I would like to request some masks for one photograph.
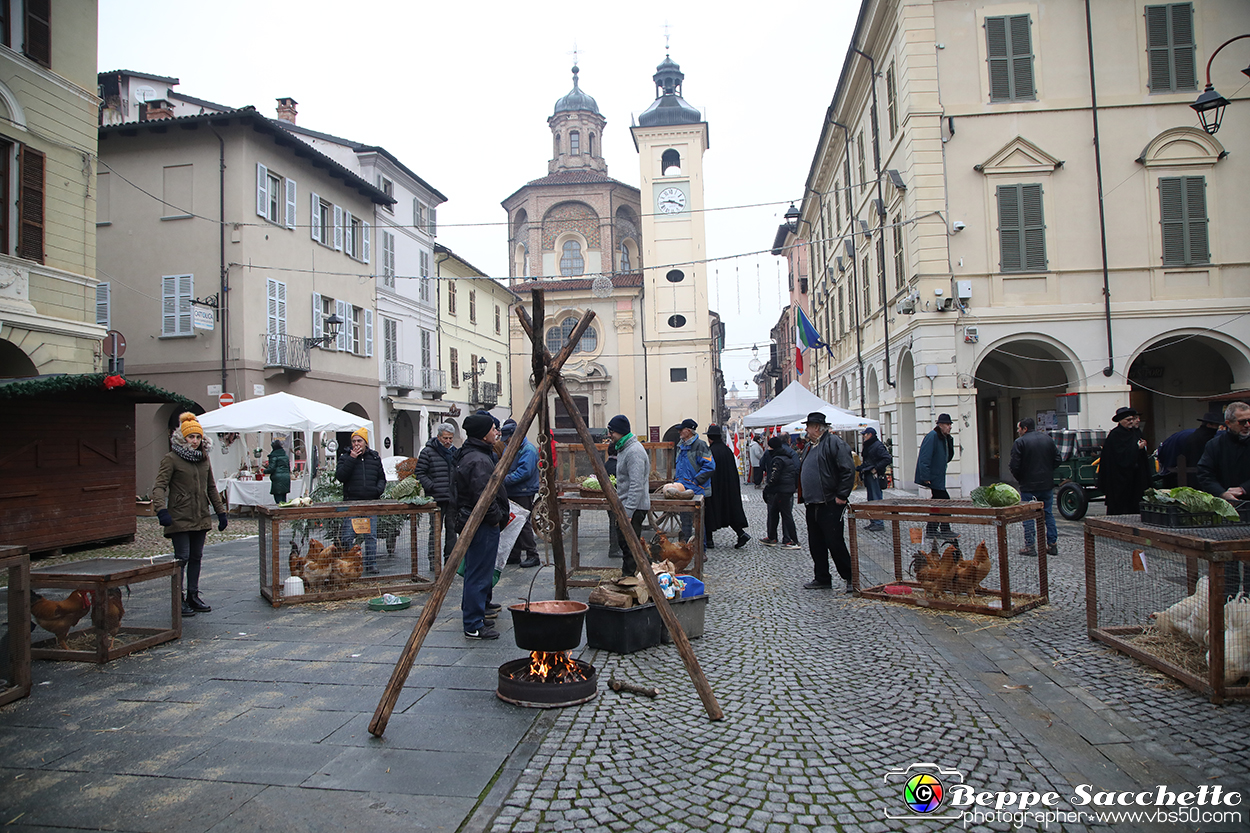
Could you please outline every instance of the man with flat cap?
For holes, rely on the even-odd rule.
[[[491,588],[501,529],[509,522],[510,510],[505,492],[501,484],[464,556],[464,572],[462,598],[462,615],[464,634],[468,639],[496,640],[500,634],[486,621],[488,610],[497,610],[491,603]],[[462,447],[454,476],[457,505],[456,531],[462,531],[486,487],[498,462],[492,447],[499,437],[499,432],[489,415],[474,414],[464,418],[463,427],[467,437]]]
[[[680,425],[679,441],[676,450],[675,479],[696,494],[706,496],[710,493],[712,476],[715,469],[715,463],[709,447],[697,434],[698,423],[688,417]],[[684,512],[681,516],[681,540],[689,540],[693,531],[693,519],[691,514]],[[714,546],[708,525],[704,522],[705,549],[712,549]],[[706,503],[704,518],[706,522]]]
[[[829,564],[830,555],[848,593],[853,593],[851,560],[844,533],[844,516],[855,479],[855,469],[850,448],[841,438],[829,431],[829,425],[824,413],[818,411],[809,413],[806,422],[807,443],[799,462],[799,500],[805,507],[809,546],[814,566],[814,580],[804,585],[804,589],[830,589],[833,585]]]
[[[1129,407],[1120,407],[1112,418],[1118,425],[1110,431],[1102,447],[1098,470],[1098,488],[1104,492],[1107,515],[1119,515],[1136,514],[1140,513],[1140,502],[1150,483],[1151,475],[1146,442],[1139,427],[1141,421],[1137,411]]]
[[[635,535],[641,539],[642,527],[650,508],[649,482],[651,467],[650,457],[640,441],[631,431],[631,426],[627,416],[618,414],[609,421],[608,426],[610,449],[615,450],[617,457],[615,490],[630,520]],[[617,532],[622,558],[622,575],[634,576],[638,568],[623,529],[618,528]]]
[[[948,413],[940,413],[937,419],[935,428],[926,435],[918,452],[914,479],[917,485],[930,489],[933,500],[949,500],[950,496],[946,488],[946,475],[948,463],[954,458],[954,443],[951,437],[952,419]],[[949,523],[930,522],[926,526],[926,535],[930,538],[955,538]]]

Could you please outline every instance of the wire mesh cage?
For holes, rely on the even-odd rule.
[[[259,592],[276,607],[284,604],[375,597],[387,592],[396,594],[430,589],[443,568],[442,515],[435,503],[417,505],[394,501],[340,502],[287,507],[259,507]]]
[[[35,659],[73,660],[103,663],[176,638],[181,635],[181,580],[176,560],[154,561],[147,559],[100,558],[31,569],[31,616],[37,627],[31,634],[31,656]]]
[[[0,706],[26,696],[31,691],[30,641],[30,611],[29,558],[24,547],[0,546],[0,575],[7,583],[5,619],[0,631]]]
[[[1085,560],[1088,631],[1091,639],[1102,641],[1211,697],[1212,702],[1250,697],[1250,526],[1243,525],[1194,529],[1167,529],[1143,523],[1137,515],[1086,519]]]
[[[619,572],[621,562],[612,560],[620,557],[617,526],[605,498],[570,494],[558,497],[560,512],[570,520],[564,528],[564,543],[571,576],[567,584],[574,587],[595,587],[605,574]],[[652,495],[651,508],[643,527],[642,542],[650,551],[653,559],[670,559],[681,573],[703,578],[704,544],[702,517],[702,496],[687,500],[663,499]],[[681,544],[687,539],[680,534],[683,517],[688,518],[691,531],[688,544]],[[656,533],[665,533],[666,544]]]
[[[557,481],[562,484],[578,484],[595,473],[585,447],[580,443],[556,443],[556,471]],[[642,444],[651,459],[652,469],[650,476],[652,489],[672,480],[675,467],[674,445],[670,443],[653,443],[647,442]],[[607,456],[608,443],[599,443],[595,448],[601,459]]]
[[[853,580],[862,597],[933,608],[1011,617],[1048,602],[1047,543],[1042,504],[1034,501],[1009,507],[980,507],[963,500],[916,501],[896,499],[853,505],[848,523]],[[881,522],[881,531],[869,531],[858,527],[858,520]]]

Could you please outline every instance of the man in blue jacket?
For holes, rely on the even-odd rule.
[[[698,425],[693,419],[687,418],[681,423],[676,455],[675,479],[699,496],[710,494],[712,474],[716,468],[709,446],[696,433]],[[683,540],[689,540],[693,531],[693,519],[691,514],[684,513],[681,522],[681,535]],[[712,549],[711,533],[705,522],[704,527],[705,549]]]
[[[946,489],[946,475],[947,465],[954,457],[954,443],[951,437],[952,419],[948,413],[940,413],[935,428],[926,435],[918,452],[915,474],[915,481],[918,485],[930,489],[934,500],[950,500],[949,493]],[[952,539],[956,537],[952,531],[949,523],[929,522],[926,527],[928,537]]]
[[[533,500],[539,488],[538,452],[536,446],[526,438],[522,438],[522,443],[511,470],[504,480],[509,500],[532,512]],[[518,564],[523,568],[537,567],[541,563],[536,550],[536,541],[531,517],[527,517],[519,536],[507,560],[508,564]],[[503,423],[500,436],[504,443],[509,443],[516,429],[516,422],[510,418]]]

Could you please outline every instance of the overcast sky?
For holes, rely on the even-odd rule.
[[[706,114],[711,144],[705,156],[706,203],[711,210],[705,220],[710,258],[727,258],[708,265],[712,309],[720,313],[727,327],[726,380],[750,391],[752,344],[766,360],[769,334],[785,301],[782,261],[767,252],[790,200],[799,201],[854,24],[859,0],[793,1],[777,7],[719,2],[556,3],[552,2],[408,2],[385,0],[279,2],[266,0],[189,3],[164,0],[101,0],[99,7],[99,69],[137,71],[179,78],[178,92],[233,107],[251,105],[273,118],[278,97],[297,99],[300,126],[384,147],[449,198],[439,210],[439,241],[491,276],[507,278],[506,216],[499,203],[523,184],[546,174],[552,139],[546,123],[556,100],[570,90],[575,47],[582,90],[594,98],[607,121],[602,145],[610,177],[638,186],[638,158],[628,130],[632,120],[654,100],[653,72],[664,56],[666,27],[672,56],[685,74],[683,98]]]

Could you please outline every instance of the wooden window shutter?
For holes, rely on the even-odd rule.
[[[1038,184],[1021,185],[1021,204],[1024,248],[1024,260],[1023,267],[1025,271],[1046,271],[1047,265],[1042,196],[1042,186]]]
[[[1205,200],[1205,177],[1197,176],[1184,177],[1186,224],[1188,233],[1187,262],[1193,264],[1209,264],[1208,233]]]
[[[1183,265],[1204,264],[1209,262],[1208,233],[1205,203],[1205,177],[1168,177],[1159,179],[1160,210],[1163,244],[1163,265]]]
[[[364,309],[365,349],[365,357],[373,357],[374,326],[373,319],[373,311],[368,309]]]
[[[893,139],[897,131],[898,124],[897,111],[897,96],[895,74],[895,66],[892,61],[887,70],[886,79],[887,104],[889,131],[890,138]]]
[[[369,223],[361,221],[361,233],[362,239],[360,257],[364,263],[370,263],[371,247],[371,227]]]
[[[1026,100],[1035,98],[1033,67],[1033,58],[1031,44],[1031,20],[1029,15],[1016,15],[1008,18],[1010,35],[1012,76],[1011,81],[1011,99],[1016,100]]]
[[[1163,5],[1147,6],[1145,10],[1150,90],[1155,93],[1162,93],[1196,89],[1196,76],[1192,3],[1178,3]]]
[[[997,188],[1000,248],[1000,270],[1004,272],[1022,271],[1022,248],[1022,232],[1020,218],[1020,185],[1002,185]]]
[[[336,300],[336,313],[343,322],[338,334],[337,343],[337,350],[341,352],[347,352],[349,349],[349,338],[351,329],[350,325],[351,321],[349,318],[351,311],[346,301],[340,300]]]
[[[320,198],[318,194],[311,193],[310,222],[311,237],[315,240],[322,241],[321,217],[320,208]]]
[[[333,222],[334,226],[333,241],[333,246],[335,250],[343,250],[343,232],[344,210],[336,204],[333,208]]]
[[[110,292],[110,282],[102,282],[97,284],[95,293],[96,301],[95,305],[96,311],[96,324],[107,327],[111,327]]]
[[[433,207],[429,207],[428,216],[429,233],[431,237],[437,237],[437,209]]]
[[[25,54],[34,61],[46,67],[51,67],[51,33],[50,18],[51,0],[25,0],[26,11],[25,20]]]
[[[321,294],[317,293],[312,293],[312,334],[314,339],[320,339],[324,336],[323,313],[323,300]]]
[[[1006,101],[1011,99],[1010,68],[1010,61],[1008,53],[1007,28],[1007,17],[988,17],[985,22],[987,42],[987,54],[989,66],[990,101]]]
[[[1145,12],[1147,35],[1149,78],[1149,87],[1152,92],[1165,92],[1173,90],[1172,81],[1168,28],[1168,6],[1159,5],[1146,7]]]
[[[297,186],[295,181],[291,179],[285,180],[286,188],[285,223],[287,228],[294,229],[297,224],[297,212],[296,208],[297,190]]]
[[[267,167],[261,163],[257,163],[257,215],[268,218],[268,205],[269,201],[268,188],[268,174]]]
[[[1197,90],[1197,79],[1195,63],[1195,51],[1193,25],[1193,9],[1191,3],[1179,3],[1170,5],[1171,19],[1171,35],[1174,90]]]
[[[173,335],[177,333],[177,288],[175,276],[163,276],[162,281],[162,335]]]
[[[45,193],[45,175],[46,159],[44,154],[27,146],[21,146],[20,196],[19,203],[20,220],[17,256],[40,263],[44,263]]]

